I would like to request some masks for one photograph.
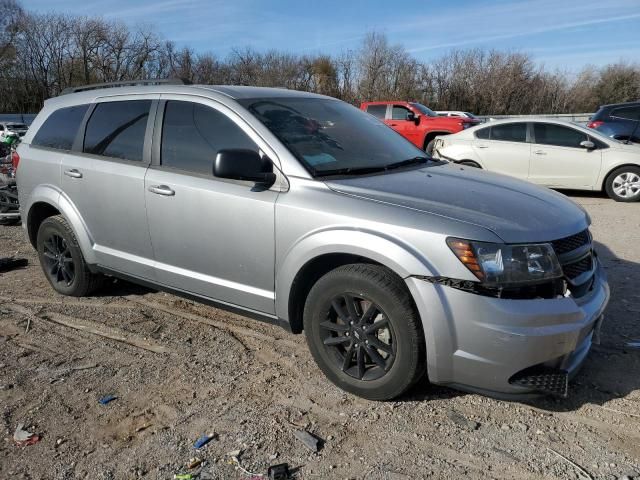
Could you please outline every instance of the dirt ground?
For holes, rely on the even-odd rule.
[[[264,475],[269,465],[285,462],[297,470],[297,478],[377,479],[450,478],[575,478],[612,479],[640,476],[640,350],[626,344],[640,338],[640,205],[615,203],[603,196],[568,193],[591,213],[595,240],[609,276],[613,293],[599,347],[595,345],[583,369],[570,386],[569,399],[543,399],[527,404],[501,401],[423,383],[399,401],[382,403],[363,400],[339,391],[326,380],[310,358],[303,336],[172,296],[117,282],[95,297],[80,299],[60,297],[50,288],[20,227],[0,226],[0,257],[15,255],[29,259],[29,267],[0,275],[0,399],[2,438],[0,442],[0,479],[173,479],[175,474],[190,473],[201,479],[259,478],[240,469]],[[42,438],[37,444],[17,447],[12,438],[19,423]],[[294,436],[295,430],[307,430],[322,439],[321,449],[315,454]],[[196,452],[193,443],[204,434],[216,434],[205,447]],[[107,394],[118,398],[104,406],[97,401]],[[193,457],[204,462],[192,470],[187,465]]]

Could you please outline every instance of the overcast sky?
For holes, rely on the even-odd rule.
[[[492,48],[528,52],[551,69],[558,68],[576,71],[585,64],[601,65],[622,60],[640,62],[640,0],[588,0],[576,1],[554,0],[521,1],[515,0],[456,0],[452,1],[398,0],[296,0],[261,1],[257,0],[83,0],[29,0],[22,2],[26,9],[39,12],[57,11],[83,15],[99,15],[109,19],[121,20],[132,26],[143,24],[153,25],[165,38],[173,40],[179,45],[189,45],[201,52],[211,52],[223,58],[234,47],[249,46],[260,50],[275,49],[297,53],[336,53],[357,47],[366,33],[373,30],[385,33],[392,43],[400,43],[418,59],[427,61],[455,48]]]

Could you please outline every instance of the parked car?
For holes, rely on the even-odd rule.
[[[587,126],[598,131],[604,135],[622,141],[630,141],[636,143],[640,143],[640,128],[637,123],[640,121],[640,102],[623,103],[606,105],[601,106],[598,110],[589,120]]]
[[[433,147],[433,141],[436,136],[456,133],[479,123],[478,119],[440,117],[426,106],[413,102],[379,102],[363,102],[360,108],[376,117],[395,130],[419,148],[431,154]]]
[[[640,150],[637,146],[625,144],[582,126],[560,120],[544,119],[511,119],[497,121],[451,136],[439,137],[436,142],[436,156],[450,159],[462,164],[509,175],[541,185],[553,188],[605,191],[614,200],[624,202],[640,201]]]
[[[481,119],[471,113],[462,111],[436,111],[435,113],[439,116],[450,117],[454,117],[467,118],[473,120],[477,120],[477,124],[481,122]]]
[[[4,137],[7,133],[12,132],[16,133],[19,137],[23,137],[26,133],[28,129],[28,126],[22,123],[10,122],[0,122],[0,137]]]
[[[282,325],[296,334],[304,331],[310,351],[323,373],[340,388],[369,399],[387,399],[397,397],[428,374],[430,382],[493,394],[566,394],[568,378],[583,364],[609,298],[609,289],[588,230],[590,220],[585,211],[564,196],[515,179],[435,161],[372,116],[338,100],[315,94],[278,89],[224,86],[191,86],[166,84],[80,90],[48,100],[19,147],[18,181],[22,221],[49,283],[61,295],[89,296],[108,274]]]

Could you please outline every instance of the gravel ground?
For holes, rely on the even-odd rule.
[[[324,379],[308,353],[303,336],[290,335],[281,329],[168,295],[116,282],[94,298],[63,298],[52,291],[42,274],[34,251],[25,241],[20,227],[0,227],[0,257],[14,254],[29,259],[29,267],[0,275],[0,403],[3,439],[0,443],[0,479],[170,479],[177,473],[192,473],[202,479],[255,478],[239,468],[265,475],[268,465],[285,462],[297,470],[297,478],[377,479],[450,478],[588,478],[614,479],[640,476],[640,350],[626,344],[639,339],[638,322],[640,315],[640,205],[618,204],[601,196],[569,193],[593,216],[592,230],[611,282],[612,296],[599,347],[595,345],[583,369],[571,385],[568,400],[543,399],[527,404],[501,401],[423,383],[398,402],[369,402],[341,392]],[[11,438],[19,423],[42,438],[37,444],[18,447]],[[293,434],[304,429],[322,439],[320,451],[312,453]],[[204,434],[215,434],[207,445],[197,452],[192,444]],[[107,394],[118,398],[104,406],[97,401]],[[198,468],[187,468],[192,457],[204,461]]]

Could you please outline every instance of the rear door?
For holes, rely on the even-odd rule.
[[[74,144],[74,152],[64,156],[62,162],[62,190],[80,214],[90,234],[98,263],[111,269],[142,278],[153,279],[153,256],[146,218],[144,192],[144,178],[150,159],[151,132],[156,104],[154,96],[124,96],[116,100],[112,97],[100,100],[89,108],[84,121],[86,128],[81,130]]]
[[[391,106],[390,117],[384,122],[414,144],[421,148],[422,146],[419,132],[414,120],[409,120],[408,116],[412,111],[404,105],[394,105]]]
[[[154,138],[154,161],[146,176],[145,190],[148,219],[159,282],[174,288],[228,304],[263,313],[275,314],[274,280],[275,256],[275,202],[279,193],[276,188],[266,189],[257,188],[255,182],[224,179],[213,176],[213,164],[219,150],[240,148],[266,152],[273,161],[274,154],[240,117],[228,108],[212,101],[177,95],[163,95],[156,123]]]
[[[551,187],[568,188],[590,188],[594,186],[600,172],[602,155],[600,149],[587,150],[579,144],[590,139],[587,134],[571,127],[552,123],[534,122],[529,180],[534,183]]]
[[[473,148],[485,169],[526,180],[528,177],[530,157],[530,145],[528,141],[528,133],[527,122],[514,122],[497,124],[478,130],[475,134],[475,139],[473,143]]]

